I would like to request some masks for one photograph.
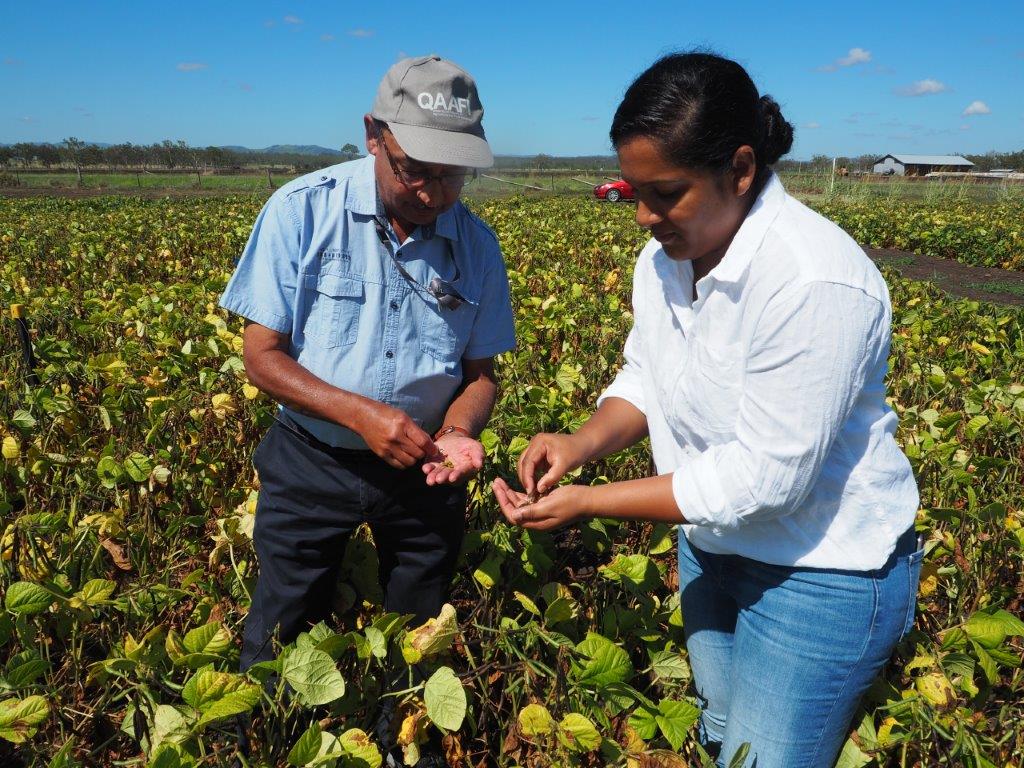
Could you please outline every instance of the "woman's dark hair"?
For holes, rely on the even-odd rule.
[[[610,132],[612,146],[617,149],[628,140],[639,137],[652,139],[661,146],[666,159],[677,166],[723,172],[729,168],[736,149],[744,144],[753,148],[758,166],[754,189],[759,189],[768,176],[770,167],[791,149],[794,128],[782,115],[778,104],[769,95],[761,96],[747,72],[735,61],[711,53],[689,52],[668,55],[658,60],[630,85],[616,111]]]

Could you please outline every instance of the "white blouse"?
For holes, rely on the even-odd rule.
[[[893,439],[898,419],[885,402],[885,379],[890,342],[891,307],[885,281],[860,247],[837,226],[787,194],[778,178],[772,175],[719,264],[696,284],[697,300],[692,300],[692,263],[670,259],[653,238],[641,252],[635,269],[633,291],[634,324],[626,342],[624,366],[598,401],[611,397],[627,400],[646,415],[657,472],[673,474],[673,489],[690,543],[708,552],[739,555],[778,565],[870,570],[884,565],[899,535],[912,524],[920,500],[909,462]]]

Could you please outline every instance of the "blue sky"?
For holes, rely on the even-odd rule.
[[[168,138],[196,145],[362,144],[361,115],[368,110],[382,74],[398,57],[435,52],[459,62],[477,78],[486,112],[484,124],[493,148],[498,154],[608,154],[607,129],[627,83],[662,53],[701,45],[740,60],[762,91],[774,95],[797,130],[793,156],[902,152],[940,153],[1022,149],[1024,139],[1024,2],[874,2],[843,3],[539,2],[500,3],[387,1],[355,4],[301,0],[238,2],[65,2],[0,0],[0,142],[57,141],[72,135],[91,141],[148,143]]]

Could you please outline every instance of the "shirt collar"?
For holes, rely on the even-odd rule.
[[[745,274],[755,253],[759,248],[768,230],[780,212],[786,196],[784,187],[776,174],[772,172],[757,199],[738,230],[721,261],[708,275],[718,282],[738,282]]]
[[[347,186],[345,201],[345,208],[353,213],[365,216],[375,216],[382,212],[379,201],[374,170],[374,155],[368,155],[360,161]],[[453,241],[459,240],[456,212],[462,204],[458,201],[453,207],[439,216],[433,224],[428,227],[420,227],[422,239],[430,239],[435,233]]]

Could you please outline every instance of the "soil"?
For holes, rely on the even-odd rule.
[[[885,264],[895,269],[905,278],[933,283],[946,292],[955,296],[994,303],[1019,306],[1024,305],[1024,272],[1011,270],[967,265],[954,260],[889,249],[870,249],[865,249],[869,256],[879,264]]]

